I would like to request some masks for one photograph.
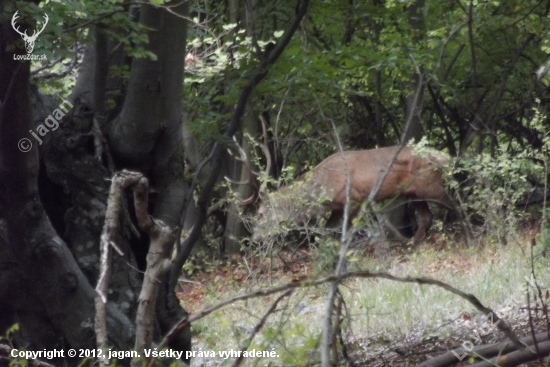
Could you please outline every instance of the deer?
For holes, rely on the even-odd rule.
[[[405,197],[411,201],[416,214],[418,227],[412,240],[416,244],[421,243],[434,218],[427,202],[436,204],[448,210],[455,211],[462,222],[466,241],[470,244],[471,234],[464,211],[445,191],[443,176],[451,160],[447,154],[433,149],[423,148],[423,154],[414,151],[412,147],[391,146],[377,149],[344,151],[336,153],[326,158],[309,172],[299,177],[296,181],[273,192],[268,195],[264,194],[258,210],[252,238],[254,242],[261,242],[266,236],[278,231],[284,221],[302,225],[330,211],[330,216],[326,223],[327,229],[335,226],[343,219],[347,201],[349,224],[360,212],[361,204],[367,200],[378,202],[398,197]],[[256,199],[252,197],[243,202],[245,205]]]

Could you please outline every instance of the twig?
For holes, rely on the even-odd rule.
[[[346,185],[345,189],[346,197],[343,214],[342,232],[340,240],[340,247],[337,265],[334,274],[338,275],[344,272],[347,264],[347,260],[346,256],[351,242],[351,237],[348,238],[348,227],[350,203],[351,182],[350,171],[336,127],[332,119],[330,119],[338,149],[343,160],[346,173]],[[322,338],[321,347],[321,362],[323,367],[328,367],[330,363],[330,345],[334,334],[332,328],[332,316],[335,298],[338,292],[338,282],[336,281],[331,284],[327,297],[327,301],[325,313],[323,320]],[[319,110],[325,120],[320,102],[316,99]]]
[[[62,55],[51,62],[49,62],[46,64],[36,69],[31,71],[31,75],[34,75],[41,71],[54,66],[58,63],[64,59],[64,58]]]
[[[333,275],[312,281],[292,282],[269,289],[255,291],[234,297],[202,310],[195,314],[186,316],[179,320],[165,336],[162,340],[158,347],[159,350],[166,346],[169,340],[180,332],[184,327],[193,322],[203,318],[216,311],[226,306],[236,302],[278,293],[290,289],[312,287],[318,286],[326,283],[335,282],[339,283],[347,279],[354,278],[380,278],[403,283],[412,283],[437,286],[450,292],[464,299],[470,303],[479,311],[486,315],[492,315],[492,319],[496,327],[506,335],[519,350],[524,347],[519,341],[516,336],[506,323],[501,319],[489,308],[484,306],[474,295],[466,293],[446,283],[431,278],[423,277],[402,277],[394,276],[386,272],[373,272],[364,270],[362,271],[347,272],[339,275]]]
[[[539,355],[539,361],[542,367],[542,360],[540,360],[540,352],[537,341],[536,340],[535,333],[535,329],[531,312],[532,309],[531,304],[529,288],[527,285],[526,290],[527,305],[528,311],[528,319],[530,327],[531,334],[533,338],[535,350],[537,355]],[[535,304],[535,310],[536,308],[536,302]],[[529,284],[528,281],[527,284]]]
[[[74,31],[81,28],[84,28],[91,24],[98,22],[103,19],[111,16],[117,13],[124,12],[128,11],[126,9],[122,8],[123,9],[119,9],[103,14],[99,15],[97,18],[86,21],[84,23],[78,24],[72,27],[71,27],[66,28],[62,31],[66,33]],[[125,4],[120,4],[123,5]]]
[[[293,291],[293,289],[289,289],[275,300],[271,306],[268,310],[256,325],[250,335],[247,342],[245,347],[242,348],[240,352],[238,357],[233,365],[235,367],[240,366],[244,358],[244,352],[247,351],[253,340],[255,336],[261,329],[264,325],[268,317],[274,312],[276,308],[278,303],[284,298],[290,295]]]
[[[348,367],[356,367],[356,365],[350,357],[343,337],[343,332],[341,326],[342,322],[344,318],[342,315],[338,323],[339,327],[338,328],[338,335],[342,348],[342,355],[346,362]],[[346,303],[342,295],[340,294],[339,302],[339,306],[341,306],[345,313],[344,315],[348,318],[348,327],[351,327],[351,321],[349,311],[347,307]],[[341,311],[340,314],[341,316]]]

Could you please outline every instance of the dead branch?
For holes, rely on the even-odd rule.
[[[479,362],[469,366],[472,367],[491,367],[495,366],[506,367],[518,366],[535,360],[547,356],[550,352],[550,341],[546,341],[539,344],[537,344],[538,348],[538,353],[532,348],[525,348],[522,350],[517,350],[506,355],[501,355],[485,361]]]
[[[515,345],[509,341],[508,341],[487,345],[479,345],[472,348],[469,354],[477,357],[487,359],[499,356],[504,356],[509,354],[517,349]],[[457,355],[461,356],[468,352],[462,347],[449,351],[439,356],[430,359],[418,365],[417,367],[447,367],[455,365],[458,361]],[[519,339],[520,343],[526,346],[529,350],[533,351],[532,347],[535,342],[540,343],[550,340],[549,332],[541,332],[535,336],[535,340],[531,335]]]
[[[261,113],[259,117],[261,121],[262,131],[263,142],[260,146],[266,158],[266,168],[264,172],[263,182],[262,183],[259,190],[259,194],[262,195],[266,194],[267,188],[267,183],[270,172],[272,168],[272,158],[269,149],[269,142],[267,130],[267,123],[265,119]]]
[[[120,253],[115,243],[116,237],[120,223],[120,216],[124,201],[123,192],[129,188],[133,188],[134,206],[137,221],[140,228],[149,234],[151,241],[147,258],[147,267],[139,299],[139,303],[136,318],[136,331],[135,350],[142,350],[151,346],[154,329],[155,311],[156,300],[158,295],[159,279],[170,269],[169,250],[176,237],[176,231],[171,229],[161,221],[153,219],[148,213],[149,183],[142,174],[123,170],[113,176],[109,196],[104,227],[101,236],[101,261],[100,276],[96,289],[98,295],[95,300],[96,306],[96,335],[98,348],[108,349],[108,337],[106,329],[106,307],[109,282],[111,256],[111,245]],[[141,361],[133,360],[132,365],[140,365]],[[104,359],[103,363],[108,365],[108,359]]]
[[[106,308],[110,274],[110,265],[112,256],[111,247],[114,247],[119,253],[120,251],[115,243],[118,232],[122,198],[124,190],[128,187],[137,183],[141,175],[123,171],[114,175],[111,185],[109,195],[105,217],[105,221],[100,239],[100,272],[98,281],[96,288],[97,295],[95,299],[96,311],[95,321],[96,339],[98,348],[104,350],[108,349],[108,339],[106,323]],[[101,363],[108,365],[108,359],[103,359]]]
[[[346,182],[345,191],[346,195],[343,213],[342,232],[340,240],[340,248],[338,260],[334,273],[337,276],[345,272],[347,264],[347,254],[351,241],[351,237],[348,237],[348,228],[350,204],[351,182],[350,171],[336,127],[332,119],[330,119],[338,149],[342,157],[346,173]],[[321,361],[323,367],[328,367],[330,363],[330,356],[331,350],[330,345],[334,338],[334,331],[332,327],[332,317],[336,295],[339,293],[338,286],[340,281],[334,281],[331,285],[327,297],[326,311],[323,320],[323,325],[321,347]],[[326,121],[320,102],[316,99],[320,112]],[[396,152],[396,157],[401,149]],[[336,353],[333,358],[337,358]],[[379,190],[375,189],[376,193]]]
[[[327,283],[340,283],[346,279],[357,278],[378,278],[405,283],[414,283],[422,285],[433,285],[444,289],[464,299],[470,303],[479,311],[486,315],[491,315],[494,322],[495,327],[504,333],[511,341],[516,349],[523,349],[524,346],[505,322],[497,316],[495,312],[482,304],[474,295],[466,293],[452,286],[441,281],[425,277],[402,277],[394,276],[386,272],[373,272],[364,270],[362,271],[347,272],[339,275],[332,275],[320,279],[309,281],[298,281],[285,284],[269,289],[255,291],[234,297],[202,310],[195,314],[186,316],[179,320],[169,332],[164,337],[158,347],[160,349],[166,346],[169,340],[170,340],[188,325],[226,306],[236,302],[269,295],[297,288],[315,287]]]
[[[160,220],[153,219],[147,212],[148,204],[149,187],[147,179],[142,176],[134,187],[134,200],[137,220],[140,227],[149,234],[151,241],[148,253],[146,258],[147,264],[142,287],[139,298],[139,303],[136,318],[136,338],[134,350],[139,351],[151,347],[153,339],[155,324],[155,310],[161,279],[170,268],[171,264],[170,255],[170,248],[174,244],[178,228],[172,229]],[[142,366],[142,361],[138,358],[134,358],[131,364],[133,366]]]
[[[237,181],[233,180],[226,176],[224,177],[226,181],[236,185],[244,185],[253,184],[252,177],[257,174],[252,170],[252,164],[245,151],[239,144],[235,136],[233,136],[233,140],[236,146],[239,153],[239,157],[235,157],[236,160],[241,162],[246,167],[247,171],[247,179],[243,181]],[[232,153],[229,149],[229,152],[232,156]]]
[[[234,135],[233,139],[240,155],[236,160],[242,162],[247,171],[247,179],[243,181],[234,181],[225,176],[225,180],[233,184],[241,185],[245,184],[254,186],[255,189],[252,195],[246,199],[238,199],[237,204],[241,206],[246,206],[254,203],[257,199],[265,194],[267,189],[267,184],[272,165],[272,159],[268,145],[269,142],[267,130],[267,123],[261,113],[259,116],[261,122],[263,142],[259,143],[252,138],[250,138],[256,145],[260,146],[266,159],[266,168],[262,174],[260,187],[258,188],[252,177],[256,176],[260,176],[260,173],[254,172],[252,168],[252,164],[245,151],[238,143]]]

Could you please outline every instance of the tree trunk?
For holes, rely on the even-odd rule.
[[[407,103],[405,119],[406,123],[401,142],[406,144],[412,137],[417,143],[425,133],[422,124],[422,117],[424,97],[424,82],[421,67],[417,70],[414,70],[410,77],[410,86],[411,90],[407,99]],[[409,7],[409,23],[413,32],[413,41],[417,42],[424,37],[425,28],[423,14],[424,4],[424,0],[415,0]]]
[[[156,55],[156,60],[141,58],[133,60],[127,94],[120,116],[111,123],[110,134],[111,149],[117,161],[133,166],[146,173],[150,173],[150,180],[158,194],[153,210],[153,216],[173,228],[180,225],[185,196],[182,120],[181,116],[182,106],[183,71],[185,58],[186,22],[184,18],[188,12],[188,2],[183,3],[168,10],[144,4],[141,9],[140,23],[155,30],[150,32],[148,49]],[[166,275],[162,280],[162,284],[157,305],[157,312],[161,333],[167,332],[174,323],[185,314],[168,283]],[[180,335],[180,339],[171,345],[174,349],[185,350],[190,348],[190,329],[186,328]]]
[[[244,237],[248,232],[244,226],[241,217],[238,205],[234,202],[229,202],[227,212],[227,219],[224,234],[224,249],[227,254],[238,254],[241,249],[241,243],[239,239]],[[247,2],[244,11],[241,10],[241,5],[239,0],[230,0],[228,3],[228,14],[230,23],[244,23],[248,36],[252,36],[254,20],[256,1]],[[241,161],[233,160],[231,164],[232,168],[230,178],[235,181],[240,182],[244,182],[248,180],[254,180],[246,170]],[[253,193],[250,184],[234,185],[233,190],[236,194],[238,199],[244,199],[249,197]],[[254,119],[250,113],[244,117],[243,132],[255,136]],[[250,143],[243,135],[240,145],[250,160],[253,155],[253,148]],[[234,80],[227,82],[227,88],[231,88]]]
[[[245,237],[250,234],[244,226],[238,203],[230,202],[228,206],[227,220],[224,235],[224,247],[227,254],[236,254],[240,252],[241,248],[241,243],[240,239]],[[247,170],[241,162],[235,161],[235,176],[231,178],[239,182],[243,182],[250,181],[247,183],[233,185],[238,200],[240,199],[244,200],[252,195],[255,188],[252,184],[257,180]],[[250,113],[244,118],[243,130],[247,133],[254,137],[259,136],[259,131],[257,119]],[[245,137],[242,138],[241,146],[251,163],[252,168],[256,171],[252,162],[252,158],[255,154],[253,144]]]
[[[38,151],[36,144],[30,151],[22,152],[32,142],[29,130],[34,131],[29,89],[30,67],[29,62],[14,61],[14,54],[24,54],[20,39],[16,39],[9,23],[0,23],[0,214],[5,219],[5,234],[0,242],[0,253],[7,254],[0,269],[0,294],[7,295],[0,304],[3,318],[20,324],[20,331],[15,340],[31,350],[60,348],[68,346],[75,348],[95,348],[93,327],[95,291],[78,266],[64,241],[56,233],[44,209],[38,190],[38,172],[39,168]],[[113,307],[108,306],[108,329],[114,346],[123,350],[131,349],[133,336],[132,323]],[[8,45],[17,45],[14,51],[8,51]]]
[[[21,41],[8,23],[1,25],[0,101],[0,225],[0,253],[2,257],[0,269],[0,295],[9,295],[10,301],[0,301],[2,332],[14,322],[21,324],[21,344],[33,350],[60,348],[64,339],[73,348],[95,348],[93,324],[95,291],[92,285],[97,281],[99,237],[104,219],[109,180],[115,169],[133,165],[148,174],[158,193],[152,214],[173,228],[179,225],[185,194],[181,120],[186,21],[164,9],[143,5],[141,12],[144,23],[158,30],[152,32],[149,48],[158,57],[156,61],[136,59],[132,67],[128,96],[123,107],[123,113],[110,130],[114,134],[108,137],[114,157],[102,144],[102,135],[94,118],[104,117],[106,92],[108,88],[106,54],[109,48],[101,28],[95,29],[96,43],[88,47],[83,66],[71,98],[59,105],[35,89],[29,97],[29,64],[13,60],[13,53],[4,52],[7,46]],[[112,263],[107,325],[110,342],[116,349],[131,350],[134,344],[133,323],[142,282],[139,270],[144,268],[149,238],[136,232],[131,211],[124,209],[121,221],[121,229],[115,245],[123,251],[122,258],[116,254]],[[160,291],[157,308],[158,334],[166,332],[180,318],[186,314],[164,278]],[[186,328],[171,344],[171,349],[190,350],[190,329]],[[17,148],[18,140],[25,136],[35,145],[29,153],[21,153]],[[57,111],[58,126],[44,128],[45,120],[53,111]],[[147,142],[133,150],[120,142],[125,140],[131,144]],[[186,15],[187,5],[182,5],[170,10]],[[30,97],[32,101],[36,127],[32,123]],[[38,148],[42,162],[39,176]],[[123,52],[115,60],[123,62]],[[54,231],[63,235],[63,241]]]

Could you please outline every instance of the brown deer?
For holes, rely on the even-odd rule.
[[[270,194],[263,198],[254,230],[253,240],[258,240],[277,232],[284,222],[293,222],[300,226],[330,210],[331,214],[327,222],[327,227],[334,226],[342,219],[346,203],[349,197],[349,217],[350,221],[358,214],[362,202],[368,199],[377,202],[401,196],[411,199],[417,218],[418,228],[414,237],[415,244],[422,240],[432,222],[432,214],[427,203],[432,202],[445,208],[456,211],[463,223],[466,239],[469,244],[471,236],[464,211],[446,194],[444,187],[443,173],[447,168],[451,158],[444,153],[431,149],[424,148],[424,153],[414,153],[411,147],[394,146],[376,149],[355,151],[346,151],[333,154],[321,162],[310,172],[300,177],[297,181]],[[347,182],[349,176],[349,195],[347,191]]]

